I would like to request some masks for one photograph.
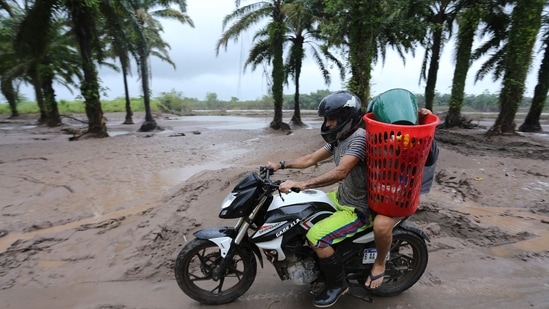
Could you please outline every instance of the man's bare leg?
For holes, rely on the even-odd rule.
[[[380,286],[383,281],[383,275],[385,271],[385,259],[390,249],[392,241],[392,232],[394,225],[403,217],[394,218],[378,214],[374,220],[374,234],[377,256],[370,274],[366,280],[365,286],[374,289]]]
[[[311,247],[315,253],[316,253],[319,258],[327,258],[333,255],[334,253],[334,249],[330,246],[324,248],[314,247],[312,244]]]

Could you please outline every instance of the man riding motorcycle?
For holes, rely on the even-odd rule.
[[[335,213],[312,226],[306,235],[309,244],[318,257],[320,269],[327,279],[325,288],[314,296],[314,305],[318,307],[328,307],[332,305],[349,290],[343,266],[338,255],[334,252],[333,245],[374,225],[375,243],[378,254],[372,270],[365,283],[366,287],[374,289],[380,286],[383,280],[385,268],[385,258],[391,245],[393,227],[400,218],[395,218],[373,213],[367,206],[366,151],[366,133],[362,119],[361,102],[357,96],[348,91],[337,91],[323,98],[319,104],[318,113],[324,120],[321,129],[321,135],[327,144],[314,152],[295,159],[276,163],[270,162],[266,164],[275,169],[296,168],[300,169],[312,166],[332,156],[336,167],[323,174],[303,181],[287,180],[278,187],[281,192],[288,193],[293,189],[303,190],[331,185],[339,182],[338,189],[328,194],[338,208]],[[389,123],[398,123],[409,122],[413,124],[417,123],[417,106],[414,102],[404,102],[400,108],[407,112],[384,115]],[[431,112],[427,110],[421,110],[422,115]],[[375,99],[368,107],[373,109]]]

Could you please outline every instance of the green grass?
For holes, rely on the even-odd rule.
[[[59,114],[85,113],[85,105],[83,101],[72,101],[60,100],[58,103]],[[118,98],[113,100],[102,100],[101,105],[104,112],[125,112],[125,98]],[[30,114],[39,113],[40,111],[36,102],[27,101],[25,102],[21,102],[17,105],[17,109],[20,114]],[[144,112],[144,104],[142,98],[132,98],[130,101],[132,111],[137,112]],[[0,104],[0,114],[12,114],[8,104]],[[151,99],[150,105],[153,112],[159,111],[159,101],[156,99]]]

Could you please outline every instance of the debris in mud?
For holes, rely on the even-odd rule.
[[[126,279],[131,278],[149,278],[159,276],[166,278],[172,275],[174,261],[173,256],[174,249],[173,244],[178,242],[181,243],[187,232],[194,229],[199,225],[195,219],[185,218],[185,226],[178,226],[176,230],[173,226],[162,225],[141,239],[146,243],[137,249],[143,257],[146,257],[145,262],[137,263],[126,271],[124,275]],[[175,221],[181,221],[181,218]]]
[[[44,229],[53,227],[53,223],[49,221],[46,221],[44,222],[32,224],[30,227],[24,229],[25,232],[30,232],[32,231]]]
[[[186,134],[182,132],[180,133],[174,133],[169,135],[168,137],[179,137],[186,136]]]
[[[549,214],[549,202],[543,201],[542,202],[538,202],[533,205],[529,207],[530,211],[533,213]]]
[[[412,220],[420,223],[424,225],[431,235],[453,237],[473,244],[478,246],[487,247],[498,246],[534,238],[538,235],[525,231],[513,234],[508,232],[497,226],[488,226],[480,224],[473,215],[450,209],[445,209],[435,203],[421,205],[423,206],[413,215]]]
[[[48,250],[53,246],[68,239],[69,235],[65,238],[59,237],[60,238],[47,237],[25,241],[23,240],[16,240],[7,251],[0,253],[0,277],[2,278],[0,281],[0,290],[4,290],[13,287],[21,276],[21,266],[28,263],[28,261],[32,259],[33,256]]]
[[[478,189],[475,189],[467,179],[468,175],[464,174],[458,175],[453,175],[453,172],[447,169],[440,169],[435,176],[435,181],[442,186],[442,190],[445,192],[451,193],[454,198],[463,201],[469,200],[476,201],[479,195]]]
[[[100,305],[95,309],[123,309],[127,308],[127,306],[118,304],[119,305]]]
[[[549,258],[549,251],[543,251],[541,252],[526,252],[516,255],[517,258],[519,258],[524,261],[529,261],[534,259],[538,259],[542,260],[546,258]]]
[[[530,136],[522,141],[516,141],[516,138],[511,138],[508,136],[499,136],[487,137],[482,134],[484,132],[465,130],[440,129],[436,131],[436,139],[442,145],[466,156],[477,155],[488,155],[492,157],[521,158],[536,160],[545,160],[549,159],[549,155],[548,146],[542,140],[538,140],[534,137]]]
[[[121,222],[121,221],[125,219],[125,215],[117,218],[113,218],[99,222],[99,223],[88,224],[84,224],[77,228],[78,231],[83,231],[89,229],[102,229],[96,233],[100,234],[104,233],[109,230],[116,228],[116,227],[120,226]]]

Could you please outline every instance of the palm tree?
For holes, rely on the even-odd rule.
[[[13,43],[15,35],[15,29],[17,22],[15,17],[10,17],[8,18],[4,18],[0,20],[0,90],[8,102],[11,112],[10,118],[14,118],[19,116],[17,109],[17,93],[14,84],[15,76],[9,73],[9,71],[13,66],[17,64],[17,59],[16,54],[13,50]]]
[[[0,90],[8,102],[11,112],[10,118],[14,118],[19,116],[17,109],[17,92],[14,86],[14,77],[5,73],[17,62],[13,48],[13,42],[16,29],[15,29],[18,17],[22,14],[18,14],[21,10],[16,1],[0,1],[0,28]],[[8,15],[8,17],[4,17],[2,11],[5,11]]]
[[[444,46],[452,34],[452,28],[456,15],[459,11],[462,5],[460,0],[435,0],[430,7],[429,13],[426,17],[428,24],[428,34],[423,43],[425,50],[421,72],[420,79],[426,80],[425,95],[425,108],[432,110],[435,93],[436,84],[441,53]]]
[[[111,58],[118,59],[122,73],[125,96],[125,103],[126,115],[124,124],[133,124],[133,111],[132,111],[127,77],[131,74],[131,56],[135,59],[139,69],[139,44],[140,40],[145,40],[149,41],[151,49],[150,51],[151,55],[169,63],[175,68],[175,63],[170,59],[168,51],[169,45],[163,41],[158,32],[151,31],[147,31],[147,38],[142,31],[142,26],[138,19],[136,18],[133,7],[120,5],[118,12],[124,12],[107,19],[110,21],[101,26],[104,29],[105,35],[102,40],[106,43],[105,52]],[[124,2],[120,2],[117,4],[124,4]],[[113,68],[118,71],[117,67]]]
[[[144,35],[142,38],[136,41],[138,58],[137,60],[141,79],[145,110],[145,120],[139,130],[142,131],[150,131],[157,128],[156,122],[153,118],[150,106],[150,95],[149,80],[150,76],[149,57],[151,54],[152,46],[167,46],[160,38],[159,33],[163,31],[160,22],[154,18],[157,17],[175,19],[183,24],[187,24],[194,28],[193,20],[187,15],[186,4],[186,0],[128,0],[127,2],[133,10],[135,18],[138,22]],[[179,9],[172,8],[172,5],[176,5]]]
[[[371,72],[374,64],[380,59],[384,62],[387,47],[393,47],[404,61],[404,53],[415,51],[415,42],[424,37],[425,27],[419,16],[424,16],[427,1],[414,1],[394,0],[386,1],[364,0],[327,0],[323,1],[326,18],[322,24],[322,32],[328,36],[331,45],[341,48],[347,60],[351,76],[348,82],[348,89],[358,95],[364,105],[370,98],[370,88]]]
[[[97,70],[94,61],[101,56],[98,41],[98,36],[96,32],[96,21],[99,15],[99,0],[92,1],[60,0],[53,0],[49,1],[35,1],[29,9],[21,25],[17,41],[17,50],[23,55],[27,55],[34,58],[39,58],[46,54],[47,45],[51,40],[51,30],[55,20],[63,14],[68,14],[71,29],[78,45],[81,59],[80,65],[83,72],[80,89],[85,101],[86,114],[88,118],[88,132],[91,136],[104,137],[108,136],[104,117],[99,97],[99,84]],[[41,62],[42,66],[36,71],[39,75],[44,95],[45,105],[55,109],[57,105],[53,87],[48,83],[55,75],[50,61],[46,58]]]
[[[236,1],[236,9],[230,14],[223,19],[223,26],[224,32],[216,45],[216,53],[218,54],[221,47],[227,48],[229,40],[237,40],[241,33],[249,29],[254,25],[265,19],[269,20],[268,24],[257,32],[253,40],[266,36],[267,38],[256,42],[249,55],[244,68],[251,63],[253,69],[261,62],[266,61],[272,63],[272,69],[271,73],[272,81],[271,90],[274,103],[274,117],[269,126],[274,129],[290,129],[288,125],[282,121],[282,116],[284,73],[283,53],[284,37],[286,33],[285,18],[282,8],[284,1],[280,0],[273,0],[271,1],[263,1],[240,7],[240,1]],[[231,21],[235,21],[229,28],[224,30]]]
[[[497,5],[494,5],[492,10],[488,10],[484,16],[482,21],[484,26],[480,30],[480,36],[489,38],[475,50],[472,55],[472,60],[477,60],[485,55],[490,54],[488,58],[481,66],[475,76],[475,82],[484,79],[491,71],[493,74],[493,80],[496,81],[501,78],[503,71],[503,57],[505,53],[505,49],[504,47],[507,43],[509,28],[511,21],[511,16],[504,10],[507,1],[495,1]]]
[[[538,132],[542,131],[540,123],[540,117],[544,107],[549,89],[549,18],[546,14],[543,20],[544,30],[542,44],[542,49],[544,46],[544,54],[538,73],[538,82],[535,88],[531,106],[523,124],[520,124],[519,131],[526,132]]]
[[[518,0],[513,10],[511,18],[511,25],[503,59],[503,86],[499,98],[501,109],[493,126],[488,130],[487,135],[498,135],[504,133],[515,133],[515,116],[522,99],[524,91],[526,78],[531,61],[532,55],[532,50],[538,33],[541,27],[542,13],[546,0]]]
[[[0,11],[3,10],[7,12],[10,16],[13,14],[12,11],[14,5],[17,5],[17,2],[12,0],[13,1],[7,0],[0,0]]]
[[[39,123],[44,123],[50,126],[55,126],[61,123],[53,86],[54,80],[63,85],[74,85],[73,77],[82,77],[81,64],[81,58],[74,47],[75,43],[73,34],[67,28],[66,18],[52,11],[44,11],[35,7],[27,9],[26,14],[18,24],[19,29],[14,39],[14,53],[10,56],[16,60],[6,74],[11,78],[18,78],[30,83],[35,88],[36,99],[41,112]],[[46,28],[36,29],[37,25],[33,24],[43,22],[42,18],[48,19]],[[38,31],[40,38],[34,38],[35,34],[33,31]]]
[[[472,48],[476,32],[482,16],[484,12],[485,3],[475,3],[465,7],[457,16],[457,23],[459,28],[456,43],[456,60],[453,78],[451,94],[448,113],[445,119],[444,126],[448,128],[451,127],[464,125],[465,122],[461,115],[461,110],[463,103],[465,86],[467,74],[469,70],[471,60]]]
[[[124,124],[133,124],[133,113],[130,100],[128,86],[127,77],[131,70],[130,61],[130,55],[137,59],[136,48],[134,42],[136,37],[141,37],[137,34],[132,31],[136,28],[131,26],[137,25],[132,18],[133,11],[127,11],[121,6],[120,11],[126,13],[116,16],[119,18],[109,18],[109,20],[114,20],[116,24],[114,24],[104,22],[101,26],[104,30],[104,35],[101,40],[106,45],[104,49],[107,56],[114,59],[118,58],[120,65],[120,69],[122,72],[124,89],[125,91],[125,103],[126,115]],[[118,67],[114,69],[118,71]]]
[[[313,57],[320,70],[326,84],[329,85],[331,82],[330,72],[326,66],[324,60],[326,59],[331,61],[339,68],[341,81],[345,76],[345,67],[329,50],[327,46],[318,44],[323,41],[318,27],[321,20],[322,10],[321,3],[317,0],[310,1],[296,0],[284,5],[283,10],[286,16],[286,23],[288,31],[287,40],[291,44],[285,65],[286,69],[286,81],[289,76],[293,78],[295,86],[294,99],[294,113],[290,121],[295,125],[303,126],[300,114],[299,89],[299,81],[301,73],[302,63],[306,56],[306,46],[308,46]]]

